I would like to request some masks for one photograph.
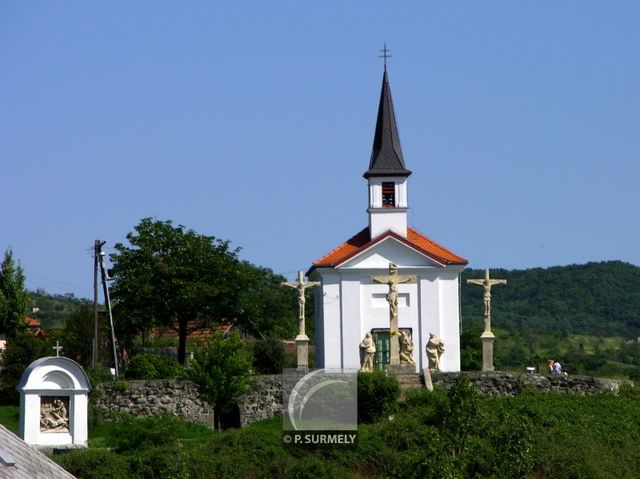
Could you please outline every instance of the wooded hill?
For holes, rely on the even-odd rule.
[[[536,333],[553,333],[563,336],[570,334],[582,334],[600,336],[619,336],[629,339],[640,337],[640,267],[619,261],[605,262],[522,270],[491,269],[491,278],[507,279],[508,284],[492,287],[492,326],[510,330],[516,328],[523,332]],[[482,287],[465,283],[467,279],[484,277],[484,270],[469,269],[462,273],[461,295],[463,326],[481,322],[483,308]]]
[[[38,310],[29,314],[39,320],[43,329],[51,329],[53,328],[60,329],[64,328],[66,321],[82,304],[86,304],[89,300],[76,298],[73,294],[57,295],[48,294],[43,289],[38,289],[37,291],[29,293],[32,301],[32,307]]]

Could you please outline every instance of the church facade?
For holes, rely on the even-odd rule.
[[[428,367],[426,348],[431,334],[438,336],[444,343],[444,352],[440,360],[440,371],[460,371],[459,325],[460,321],[459,296],[460,274],[467,264],[465,259],[440,245],[407,224],[407,215],[409,207],[408,180],[411,173],[405,166],[400,144],[387,72],[385,67],[372,152],[368,170],[363,175],[368,183],[368,225],[349,239],[315,261],[307,273],[310,280],[322,283],[315,291],[315,335],[317,368],[332,368],[358,369],[361,364],[360,343],[368,332],[372,334],[376,347],[375,366],[381,368],[389,363],[391,336],[403,331],[413,342],[413,356],[416,372]],[[390,329],[390,305],[387,300],[388,286],[374,282],[374,278],[388,274],[390,263],[397,265],[398,273],[414,279],[397,285],[397,305],[398,331]]]

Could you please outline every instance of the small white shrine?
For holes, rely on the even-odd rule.
[[[86,446],[88,437],[87,415],[88,411],[88,394],[90,390],[90,384],[86,374],[80,365],[66,357],[45,357],[32,362],[24,372],[17,388],[21,400],[19,436],[28,444],[42,446]]]
[[[368,169],[363,175],[368,184],[368,226],[314,262],[307,274],[310,280],[322,283],[315,294],[316,365],[321,368],[384,369],[399,365],[416,372],[429,368],[444,371],[460,371],[460,352],[459,333],[460,313],[459,302],[460,274],[467,265],[467,260],[438,244],[409,225],[408,216],[409,207],[408,180],[411,173],[405,166],[399,139],[387,73],[385,66],[372,153]],[[445,199],[433,198],[433,208],[439,208],[446,203]]]

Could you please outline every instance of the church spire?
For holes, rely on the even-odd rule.
[[[398,132],[386,67],[386,57],[385,59],[385,68],[383,76],[383,80],[374,139],[372,153],[370,160],[369,169],[365,172],[363,176],[368,179],[373,176],[385,176],[408,177],[412,172],[405,168]]]

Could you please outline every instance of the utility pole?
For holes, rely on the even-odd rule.
[[[101,248],[104,243],[99,240],[95,240],[94,245],[94,271],[93,294],[94,292],[93,303],[94,329],[94,333],[92,347],[92,366],[94,369],[97,365],[98,359],[98,260]]]
[[[105,254],[102,250],[102,246],[106,243],[96,240],[96,256],[99,266],[102,281],[105,304],[107,308],[111,336],[112,350],[114,365],[115,377],[118,378],[119,374],[118,358],[117,355],[116,342],[114,325],[109,293],[107,282],[107,277],[104,258]],[[95,334],[96,336],[96,347],[97,345],[97,326],[96,328]]]

